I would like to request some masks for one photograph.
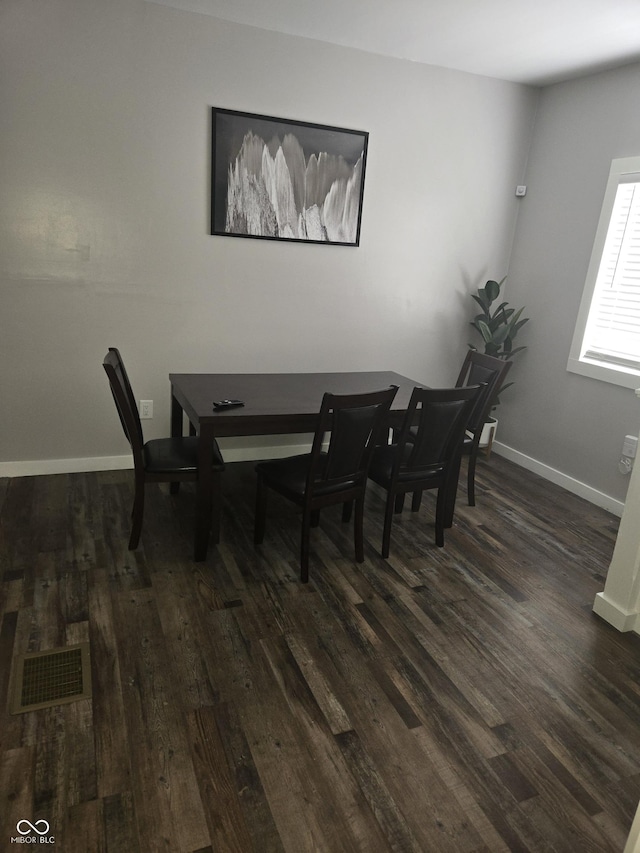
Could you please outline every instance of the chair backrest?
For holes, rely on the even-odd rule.
[[[382,430],[387,426],[390,407],[397,391],[397,385],[381,391],[350,395],[324,394],[312,448],[307,487],[307,494],[326,494],[366,482],[370,460]],[[330,432],[329,445],[325,455],[322,451],[326,432]]]
[[[103,361],[103,366],[107,375],[123,429],[132,449],[135,465],[142,464],[142,450],[144,442],[142,429],[138,411],[133,393],[124,364],[119,352],[116,348],[110,348]]]
[[[464,433],[468,423],[470,414],[485,386],[476,385],[458,388],[434,389],[414,388],[399,438],[394,475],[401,478],[403,474],[447,467],[461,453]]]
[[[512,362],[472,350],[468,350],[456,383],[456,387],[483,384],[485,389],[477,398],[476,403],[470,414],[466,429],[474,435],[479,435],[489,415]]]

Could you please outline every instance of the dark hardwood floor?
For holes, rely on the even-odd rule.
[[[0,851],[14,850],[17,822],[47,820],[58,852],[272,853],[421,851],[461,853],[622,851],[640,795],[640,636],[618,633],[591,612],[594,596],[602,590],[617,530],[617,519],[496,456],[478,465],[478,507],[466,507],[462,488],[455,522],[442,550],[433,545],[433,495],[425,494],[420,512],[395,516],[390,560],[380,558],[383,495],[371,487],[365,522],[366,562],[353,561],[352,528],[340,523],[340,507],[325,511],[312,537],[310,584],[298,582],[299,519],[293,506],[271,495],[264,546],[252,545],[254,466],[229,465],[224,480],[223,538],[204,563],[191,562],[194,495],[191,485],[172,497],[164,485],[149,486],[141,546],[135,553],[126,551],[132,488],[131,472],[106,472],[0,480],[2,582],[0,592]],[[14,716],[6,710],[10,675],[16,655],[84,642],[90,643],[93,696],[89,699]]]

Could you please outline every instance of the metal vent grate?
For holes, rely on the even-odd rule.
[[[89,644],[85,643],[56,650],[25,654],[17,658],[11,714],[17,714],[80,700],[91,697],[91,687],[89,653]]]

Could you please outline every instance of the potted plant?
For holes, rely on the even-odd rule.
[[[522,318],[523,308],[516,310],[509,307],[507,302],[502,301],[494,309],[494,304],[498,300],[505,277],[499,282],[492,280],[487,281],[484,287],[478,289],[472,297],[482,310],[474,318],[470,324],[481,336],[486,354],[506,360],[510,360],[519,352],[527,348],[523,346],[514,346],[514,341],[520,329],[528,322],[528,318]],[[493,438],[498,420],[492,416],[485,426],[480,443],[481,447],[488,445]],[[513,382],[508,382],[503,385],[499,392],[503,393]],[[473,344],[468,344],[473,350],[479,349]],[[493,409],[498,405],[500,399],[496,399]]]

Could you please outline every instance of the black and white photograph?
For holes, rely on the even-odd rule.
[[[359,246],[368,136],[366,132],[214,108],[212,112],[212,235],[220,235]]]

